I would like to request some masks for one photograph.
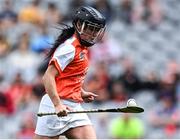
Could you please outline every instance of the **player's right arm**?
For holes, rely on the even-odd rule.
[[[61,101],[59,96],[58,95],[56,88],[56,85],[55,78],[59,73],[55,66],[53,65],[49,65],[43,77],[43,83],[45,87],[46,91],[50,98],[53,103],[56,110],[56,112],[58,115],[59,116],[66,116],[67,114],[67,110],[66,112],[67,107],[63,105]]]
[[[43,77],[43,81],[46,91],[54,105],[56,110],[57,115],[60,116],[66,116],[67,114],[67,110],[65,109],[72,110],[68,107],[64,106],[60,99],[60,98],[58,95],[56,86],[56,82],[55,80],[56,76],[61,76],[62,71],[63,71],[68,64],[74,59],[75,53],[75,47],[71,45],[71,44],[74,39],[70,39],[68,44],[68,42],[62,44],[57,48],[52,57],[49,63],[49,65]]]

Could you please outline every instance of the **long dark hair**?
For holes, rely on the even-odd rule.
[[[58,47],[60,45],[65,42],[65,41],[71,37],[72,37],[72,36],[75,32],[75,28],[72,26],[70,26],[62,23],[60,24],[61,26],[56,29],[60,29],[61,31],[61,33],[57,38],[54,44],[53,45],[53,46],[48,53],[47,57],[49,61],[50,57],[51,58],[55,51]]]

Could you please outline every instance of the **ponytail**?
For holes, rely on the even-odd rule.
[[[73,35],[75,31],[74,27],[68,26],[70,25],[62,24],[60,25],[64,25],[60,28],[57,28],[63,31],[62,32],[57,38],[54,44],[53,45],[53,46],[50,50],[47,57],[49,60],[51,58],[55,51],[58,47],[60,45],[63,43]]]

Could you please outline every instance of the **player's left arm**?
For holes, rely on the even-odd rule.
[[[82,88],[81,89],[81,96],[85,103],[86,101],[86,103],[94,101],[95,97],[99,96],[98,95],[94,93],[86,91]]]

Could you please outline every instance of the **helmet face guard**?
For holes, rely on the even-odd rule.
[[[101,40],[104,34],[106,27],[102,25],[97,25],[99,24],[93,23],[92,22],[85,20],[87,21],[83,21],[80,26],[80,28],[77,27],[77,25],[75,26],[76,30],[78,33],[80,38],[83,42],[87,42],[89,44],[93,45]]]

